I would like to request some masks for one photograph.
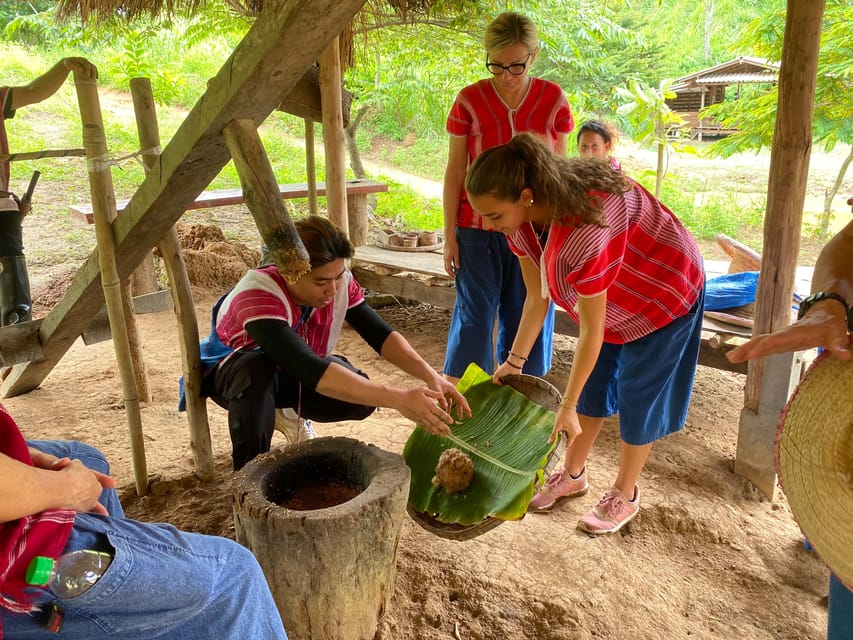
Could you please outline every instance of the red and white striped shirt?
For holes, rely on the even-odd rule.
[[[469,165],[485,150],[510,142],[517,133],[530,132],[542,135],[553,151],[559,135],[570,133],[574,127],[573,115],[560,85],[538,78],[531,77],[527,92],[517,108],[510,109],[496,91],[491,79],[485,79],[461,89],[450,111],[445,130],[452,136],[467,137]],[[457,218],[457,226],[478,229],[483,229],[482,219],[473,212],[463,188]]]
[[[362,289],[349,270],[343,272],[343,281],[337,290],[335,298],[325,307],[314,309],[306,321],[302,322],[302,311],[290,292],[284,279],[273,264],[262,268],[250,270],[237,284],[223,301],[217,316],[216,331],[221,342],[231,348],[248,350],[255,349],[257,345],[245,329],[246,324],[255,320],[268,319],[283,320],[296,330],[316,355],[323,358],[332,352],[339,338],[347,310],[364,302]]]
[[[25,576],[27,568],[35,556],[57,557],[62,553],[71,531],[75,516],[74,510],[48,510],[37,514],[0,524],[0,606],[16,612],[27,612],[33,608],[24,592],[26,585]],[[24,438],[11,415],[0,404],[0,452],[12,459],[32,466],[32,460]],[[20,491],[31,491],[32,487],[21,487]],[[2,625],[0,625],[0,638],[2,638]]]
[[[634,183],[632,189],[624,194],[589,194],[601,197],[606,227],[590,224],[572,225],[552,223],[543,252],[533,228],[527,223],[508,238],[510,247],[517,255],[530,257],[541,269],[544,261],[548,292],[553,301],[566,310],[574,322],[579,322],[577,303],[579,297],[593,297],[607,291],[604,341],[611,343],[623,343],[637,340],[688,312],[697,300],[704,283],[704,266],[697,244],[689,232],[672,212],[639,184]]]

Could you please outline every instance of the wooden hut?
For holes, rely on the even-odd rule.
[[[675,80],[671,90],[676,93],[675,97],[667,100],[667,105],[681,116],[690,128],[690,137],[701,141],[704,136],[722,137],[735,131],[724,128],[712,119],[700,117],[703,108],[731,99],[740,99],[744,84],[773,85],[778,81],[780,64],[753,57],[741,56],[727,62],[689,74]]]

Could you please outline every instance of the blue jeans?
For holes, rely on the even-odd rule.
[[[505,361],[516,335],[527,293],[518,259],[509,248],[505,235],[497,232],[457,227],[456,231],[461,263],[455,277],[456,297],[449,330],[446,356],[442,372],[452,377],[461,378],[469,363],[474,362],[489,374],[496,369],[496,365]],[[551,365],[554,317],[554,306],[552,302],[542,328],[524,365],[523,373],[544,377]],[[493,328],[496,317],[498,324],[497,345],[493,343]]]
[[[853,593],[833,575],[831,575],[829,591],[828,612],[828,623],[827,640],[848,640],[853,637]]]
[[[233,541],[223,538],[183,532],[170,525],[144,523],[125,518],[114,490],[109,490],[103,504],[111,513],[110,517],[87,513],[78,513],[65,551],[108,546],[114,550],[114,559],[105,574],[90,590],[75,598],[57,602],[65,614],[60,637],[70,640],[96,640],[102,638],[192,640],[198,638],[236,639],[255,638],[287,640],[283,625],[261,569],[250,551]],[[29,445],[57,456],[78,457],[86,464],[100,471],[107,470],[106,461],[96,449],[79,443],[45,442],[33,441]],[[52,639],[56,637],[32,617],[2,610],[4,635],[10,638],[37,638]],[[44,605],[57,600],[48,590],[40,589],[35,601]]]

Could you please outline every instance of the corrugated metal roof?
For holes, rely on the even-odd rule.
[[[694,80],[696,84],[722,84],[745,83],[775,83],[778,76],[774,73],[753,73],[745,72],[743,73],[732,73],[714,74],[700,77]]]

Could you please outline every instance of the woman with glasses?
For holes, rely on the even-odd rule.
[[[526,292],[518,259],[512,253],[503,234],[485,230],[469,204],[463,187],[468,168],[483,151],[508,142],[519,132],[530,132],[539,135],[554,152],[566,154],[567,137],[574,127],[572,114],[562,89],[555,83],[529,76],[529,71],[539,51],[536,28],[530,19],[516,13],[499,14],[487,28],[484,40],[488,77],[462,89],[451,108],[446,127],[450,140],[443,192],[445,227],[445,269],[456,281],[456,300],[452,316],[444,368],[444,375],[451,380],[459,379],[470,362],[493,372],[497,363],[507,361],[525,303]],[[550,369],[554,310],[551,306],[535,344],[523,362],[518,360],[518,371],[541,376]],[[493,343],[493,327],[497,317],[497,345]]]

